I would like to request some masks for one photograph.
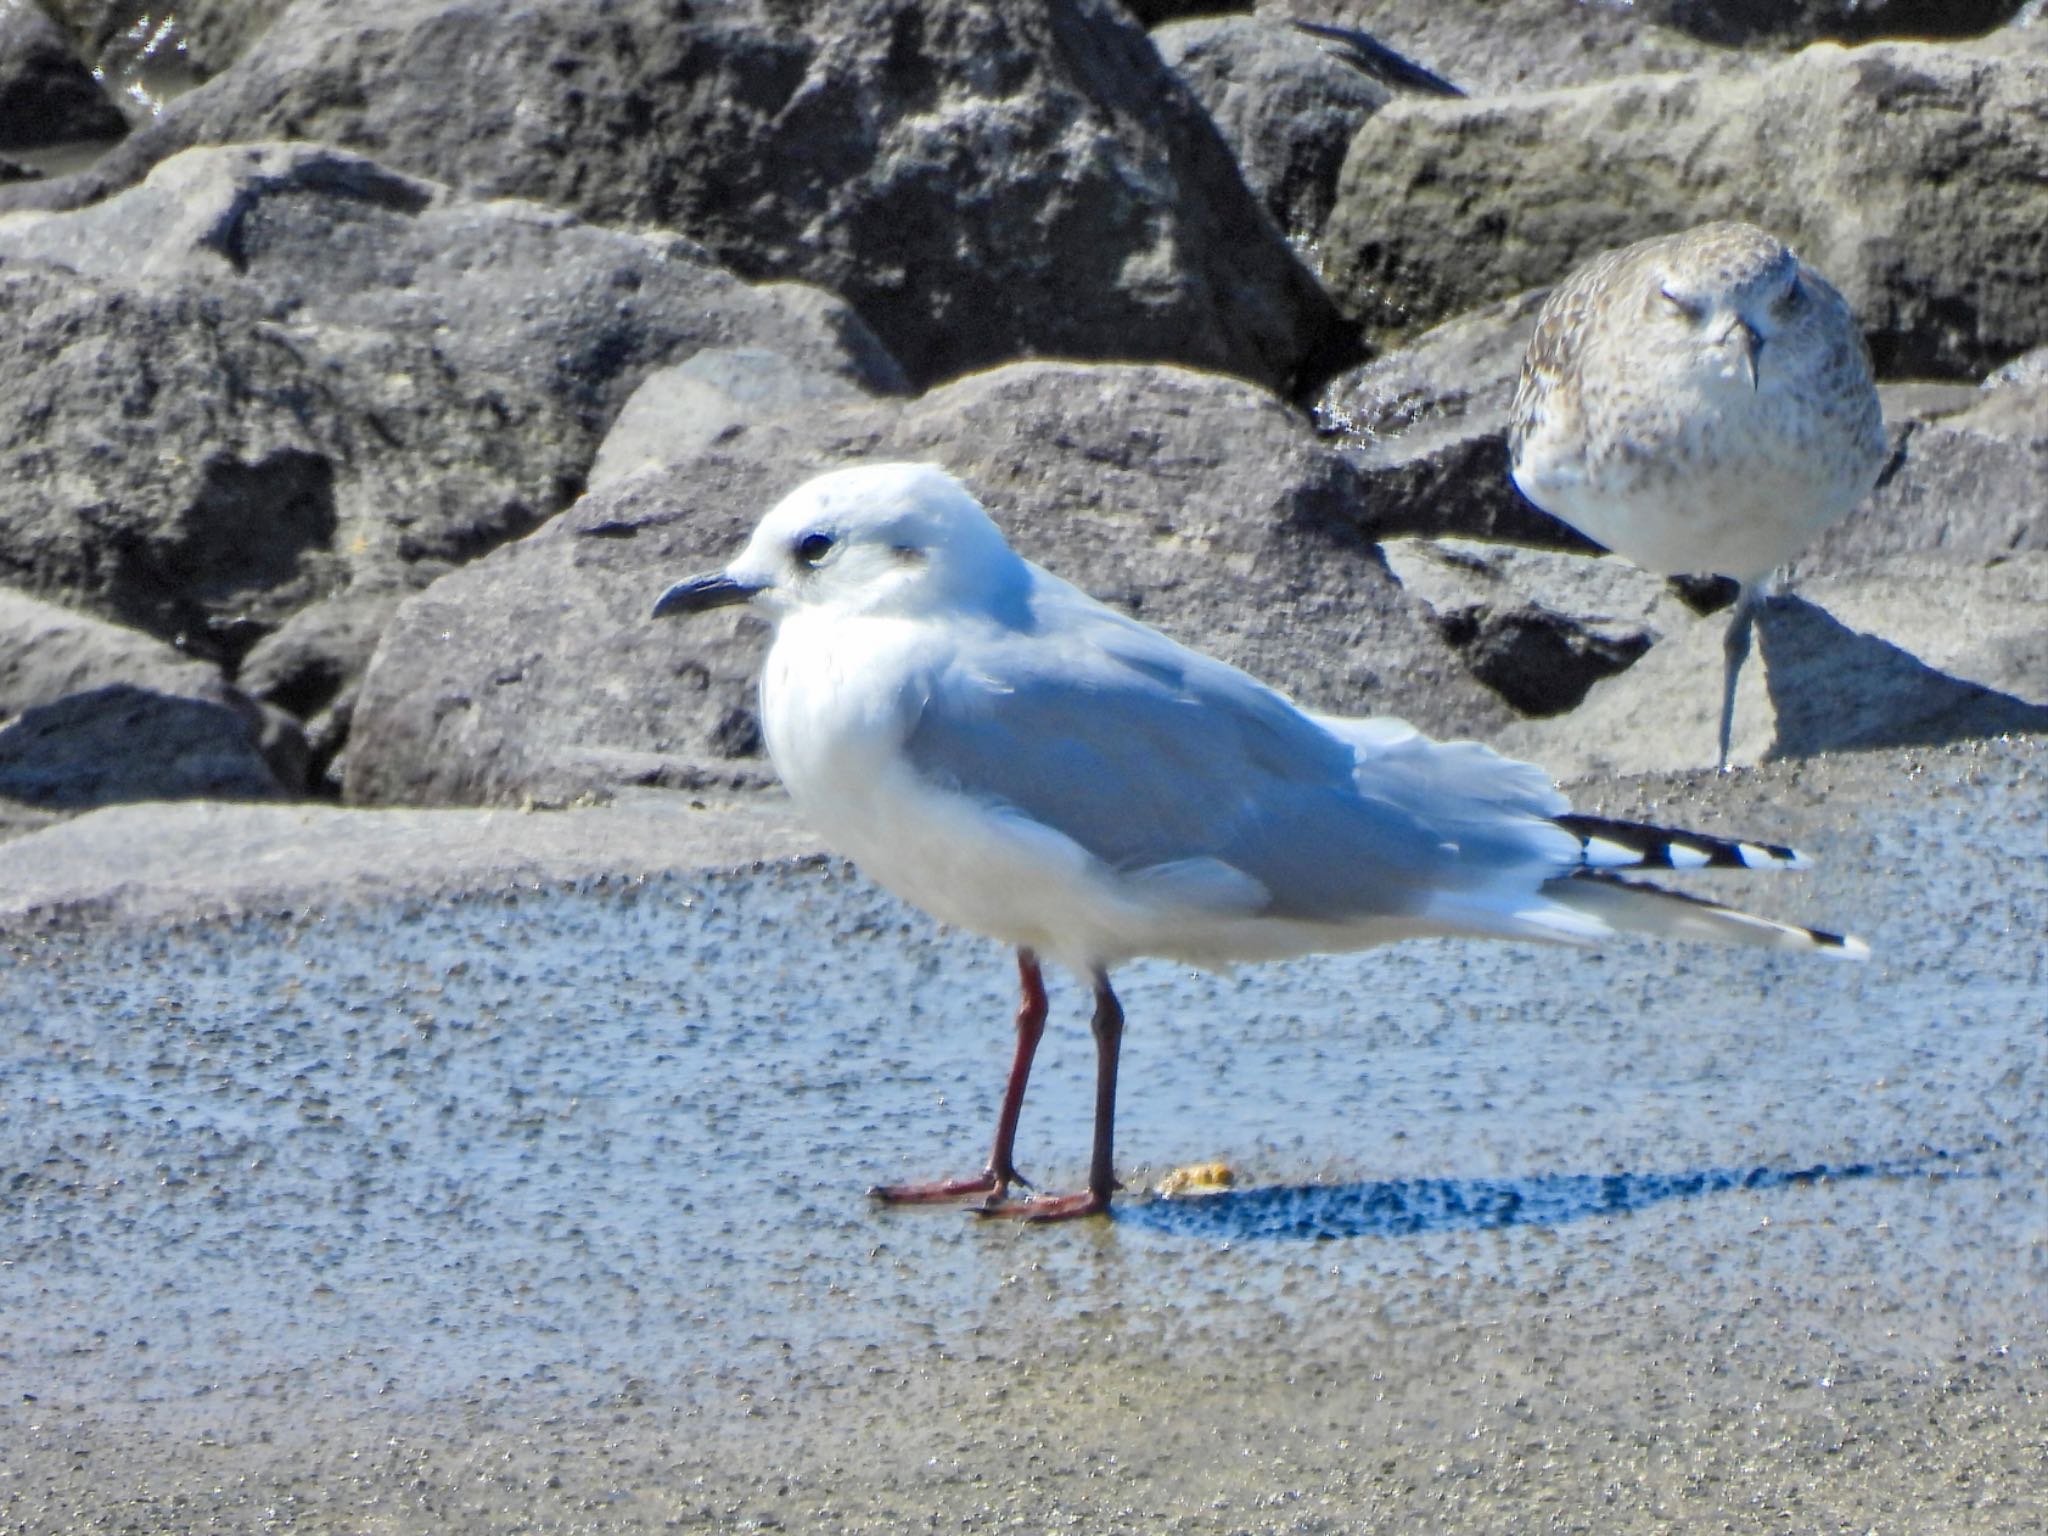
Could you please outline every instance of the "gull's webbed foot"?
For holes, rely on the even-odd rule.
[[[987,1196],[998,1202],[1006,1198],[1012,1182],[1029,1189],[1030,1183],[1012,1169],[1005,1174],[991,1168],[971,1177],[949,1180],[877,1185],[868,1190],[869,1196],[883,1204],[941,1203]]]
[[[997,1194],[972,1209],[978,1217],[1046,1223],[1097,1215],[1109,1215],[1111,1197],[1106,1193],[1082,1191],[1062,1194],[1042,1194],[1023,1199],[1011,1199]]]

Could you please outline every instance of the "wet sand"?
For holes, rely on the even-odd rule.
[[[1444,942],[1204,976],[1161,964],[1131,966],[1119,1164],[1134,1192],[1115,1220],[1039,1231],[866,1203],[869,1182],[978,1167],[1007,1057],[1010,965],[993,944],[941,930],[833,864],[448,892],[420,871],[411,886],[174,924],[139,891],[67,914],[9,920],[0,1000],[0,1530],[31,1532],[858,1531],[2038,1531],[2048,1524],[2048,1170],[2042,1136],[2048,1070],[2048,755],[2027,742],[1856,756],[1636,785],[1580,805],[1799,842],[1821,860],[1811,873],[1690,882],[1771,913],[1857,931],[1878,950],[1871,965],[1631,943],[1602,953]],[[1091,1062],[1082,993],[1063,978],[1018,1149],[1025,1170],[1057,1186],[1082,1176]],[[1171,1203],[1141,1193],[1171,1166],[1216,1157],[1236,1168],[1236,1192]]]

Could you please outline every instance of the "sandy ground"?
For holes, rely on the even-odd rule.
[[[267,827],[260,861],[203,852],[245,846],[235,817],[80,822],[7,845],[0,1011],[0,1528],[11,1532],[988,1531],[1017,1532],[2038,1531],[2048,1524],[2047,1304],[2048,754],[2023,742],[1824,759],[1733,776],[1645,781],[1581,804],[1800,842],[1822,861],[1811,873],[1694,884],[1870,939],[1870,965],[1634,944],[1599,954],[1442,942],[1210,976],[1130,966],[1120,1167],[1134,1192],[1116,1220],[1036,1231],[866,1203],[870,1181],[977,1166],[1006,1061],[1010,965],[993,945],[938,929],[832,864],[736,866],[789,829],[708,833],[647,807],[400,832],[376,818]],[[1070,1183],[1084,1166],[1090,1053],[1080,990],[1063,982],[1019,1146],[1026,1171]],[[1171,1166],[1214,1157],[1236,1167],[1235,1193],[1173,1202],[1141,1193]]]

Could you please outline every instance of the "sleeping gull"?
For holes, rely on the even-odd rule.
[[[1015,946],[1022,988],[1013,1061],[987,1167],[967,1178],[880,1187],[874,1195],[895,1203],[983,1197],[982,1212],[1044,1221],[1105,1212],[1113,1190],[1113,1116],[1123,1013],[1108,977],[1117,963],[1150,954],[1209,968],[1447,934],[1592,944],[1625,931],[1863,957],[1859,940],[1773,922],[1617,877],[1622,868],[1797,867],[1793,851],[1575,815],[1544,773],[1470,742],[1436,743],[1399,720],[1315,717],[1244,673],[1108,608],[1016,554],[970,492],[936,466],[878,463],[812,479],[773,508],[725,570],[672,585],[653,608],[656,617],[748,603],[776,626],[761,680],[762,727],[771,757],[799,809],[870,877],[939,919]],[[1097,1072],[1093,1151],[1086,1191],[1013,1200],[1015,1130],[1046,1010],[1041,961],[1068,965],[1093,985]]]
[[[1739,593],[1726,635],[1717,765],[1727,769],[1736,684],[1749,649],[1754,610],[1768,577],[1852,508],[1872,488],[1886,457],[1886,440],[1867,347],[1841,294],[1774,237],[1750,224],[1718,222],[1607,252],[1574,271],[1546,300],[1526,354],[1508,428],[1513,480],[1532,502],[1639,566],[1663,575],[1714,573],[1737,578]]]

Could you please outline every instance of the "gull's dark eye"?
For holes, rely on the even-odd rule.
[[[800,539],[795,547],[796,558],[806,567],[815,568],[821,563],[834,547],[835,541],[831,535],[820,532],[812,532]]]
[[[1808,299],[1808,292],[1803,284],[1796,277],[1779,300],[1776,307],[1782,313],[1790,314],[1795,313],[1804,306]]]

